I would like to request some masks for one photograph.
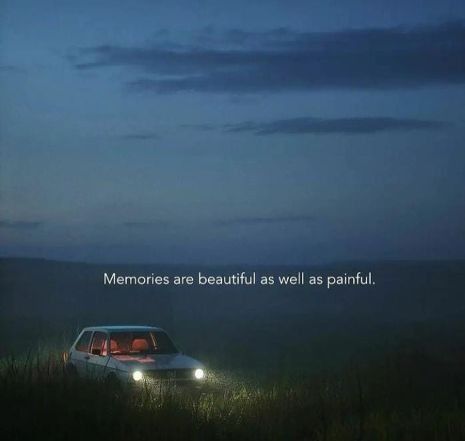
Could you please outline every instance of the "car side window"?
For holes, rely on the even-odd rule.
[[[80,338],[76,344],[75,347],[76,350],[82,352],[88,352],[89,346],[90,341],[92,333],[91,331],[85,331]]]
[[[92,341],[90,354],[102,356],[106,356],[107,354],[107,336],[104,332],[100,332],[99,331],[95,332]]]

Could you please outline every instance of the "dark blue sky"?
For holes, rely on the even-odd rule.
[[[3,254],[98,261],[292,263],[309,263],[358,259],[430,259],[465,258],[465,5],[463,1],[235,1],[180,1],[96,2],[4,1],[0,7],[0,119],[1,125],[0,232]]]

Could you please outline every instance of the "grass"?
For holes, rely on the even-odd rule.
[[[293,440],[337,441],[342,440],[409,440],[465,440],[465,357],[455,356],[447,360],[412,351],[403,351],[364,366],[351,365],[337,373],[322,375],[292,375],[289,371],[260,381],[253,377],[233,377],[229,372],[217,372],[212,381],[213,385],[203,393],[166,391],[161,393],[150,388],[133,389],[108,386],[102,382],[66,376],[59,352],[44,352],[15,359],[4,359],[0,368],[1,430],[4,440],[80,440],[100,438],[118,440]]]
[[[279,288],[250,290],[196,289],[173,291],[105,289],[96,283],[107,266],[7,259],[1,262],[4,276],[0,282],[0,440],[145,440],[229,440],[400,441],[465,440],[465,331],[463,289],[465,279],[464,262],[382,263],[364,268],[376,271],[378,284],[368,291],[343,290],[332,293]],[[214,373],[211,387],[204,393],[118,389],[99,382],[65,376],[58,347],[66,347],[82,326],[103,323],[155,323],[167,329],[182,350],[207,364]],[[189,268],[123,266],[116,267],[122,273],[153,271],[187,272]],[[23,354],[40,340],[40,350]],[[313,270],[337,272],[342,268],[326,267]],[[1,359],[5,355],[14,353],[16,358]],[[217,273],[230,270],[216,268]]]

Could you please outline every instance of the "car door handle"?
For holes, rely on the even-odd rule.
[[[90,359],[90,355],[89,357],[88,355],[84,357],[87,361],[88,360]]]

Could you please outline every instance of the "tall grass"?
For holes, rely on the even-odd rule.
[[[314,440],[319,441],[362,440],[465,440],[465,361],[456,358],[450,363],[416,353],[402,353],[364,367],[352,366],[337,374],[293,378],[284,374],[265,384],[238,378],[229,381],[227,373],[216,373],[212,385],[203,392],[167,390],[161,391],[148,387],[132,388],[111,386],[105,383],[67,376],[59,352],[44,352],[17,359],[3,359],[0,369],[0,397],[2,404],[0,431],[4,440],[84,440],[88,439],[143,440]]]

